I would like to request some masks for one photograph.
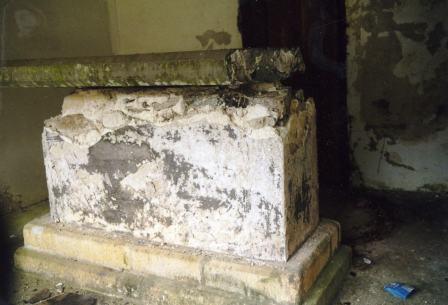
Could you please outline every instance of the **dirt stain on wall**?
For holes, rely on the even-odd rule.
[[[378,189],[402,189],[408,191],[426,191],[435,192],[436,188],[420,187],[428,182],[446,184],[447,176],[439,170],[437,165],[447,161],[442,149],[447,142],[445,135],[448,130],[448,98],[446,94],[448,83],[448,24],[445,19],[448,14],[448,1],[395,0],[389,1],[346,0],[349,43],[348,48],[348,102],[351,119],[351,146],[353,153],[353,180],[355,184]],[[424,154],[432,155],[428,159]]]
[[[227,32],[223,31],[217,32],[213,30],[208,30],[203,33],[203,34],[196,36],[196,38],[200,43],[203,48],[210,49],[214,49],[215,45],[215,44],[219,46],[225,46],[230,45],[230,44],[232,40],[232,36]]]
[[[362,10],[365,14],[354,27],[359,27],[359,33],[361,41],[356,52],[357,56],[356,60],[359,67],[358,75],[353,87],[360,93],[361,115],[367,129],[371,129],[379,139],[384,137],[411,141],[419,141],[438,131],[448,127],[448,99],[446,95],[446,89],[448,85],[448,52],[441,43],[446,39],[446,30],[442,22],[433,23],[430,19],[424,21],[397,23],[397,18],[399,8],[411,10],[411,1],[397,1],[373,1]],[[420,9],[416,5],[415,10]]]

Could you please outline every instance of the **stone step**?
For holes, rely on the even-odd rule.
[[[342,245],[323,270],[317,279],[310,292],[309,292],[303,305],[326,305],[331,304],[339,292],[342,284],[350,269],[351,261],[351,248]]]
[[[304,64],[299,48],[292,49],[242,49],[150,54],[78,58],[27,60],[6,61],[0,69],[0,86],[5,87],[125,87],[148,86],[187,86],[231,85],[254,82],[276,82],[287,78],[296,71],[304,71]]]
[[[140,297],[153,294],[160,295],[167,291],[153,283],[172,283],[180,287],[185,287],[194,292],[188,297],[196,297],[206,291],[213,293],[220,291],[215,297],[224,294],[232,298],[239,298],[253,300],[263,300],[271,304],[295,304],[303,300],[321,272],[338,248],[340,241],[340,228],[336,222],[323,219],[317,229],[287,263],[278,263],[244,259],[185,248],[151,244],[146,241],[136,239],[124,234],[109,233],[99,230],[53,223],[47,215],[28,223],[24,229],[25,246],[16,253],[16,265],[19,269],[73,281],[85,288],[119,296],[126,292],[122,278],[129,276],[145,280],[138,283],[152,283],[157,287],[134,288]],[[176,297],[183,294],[182,290],[169,292]],[[157,294],[154,289],[161,289]]]

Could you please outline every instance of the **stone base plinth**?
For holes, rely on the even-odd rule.
[[[130,298],[146,304],[302,304],[328,304],[349,266],[350,250],[340,246],[340,229],[338,223],[323,219],[316,230],[292,257],[286,263],[249,260],[186,248],[152,244],[124,234],[112,233],[104,233],[103,231],[53,223],[47,215],[33,221],[26,225],[24,231],[24,247],[18,250],[15,257],[16,266],[22,270],[60,279],[77,285],[81,288],[113,296]]]

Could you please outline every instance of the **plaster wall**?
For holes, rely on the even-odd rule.
[[[448,2],[443,0],[423,1],[418,0],[388,1],[348,0],[346,4],[348,27],[348,105],[351,122],[351,146],[355,170],[353,174],[353,180],[356,185],[381,190],[422,191],[445,195],[448,190],[448,102],[447,98],[448,72]]]
[[[108,17],[107,4],[103,1],[80,0],[74,1],[45,0],[19,1],[0,1],[1,25],[0,29],[1,39],[1,62],[10,59],[41,58],[104,55],[111,55],[111,46],[108,28]],[[2,88],[0,92],[0,214],[15,208],[28,206],[48,198],[42,156],[41,135],[44,120],[59,112],[64,97],[74,89],[8,89]]]
[[[110,31],[114,54],[156,53],[161,52],[192,51],[212,49],[242,48],[242,39],[238,27],[238,0],[191,0],[187,1],[179,0],[175,1],[157,0],[129,0],[125,1],[115,0],[108,0],[110,16]]]

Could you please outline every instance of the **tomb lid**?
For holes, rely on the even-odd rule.
[[[289,78],[294,72],[303,72],[305,68],[300,50],[296,48],[282,49],[253,49],[218,50],[171,53],[127,55],[104,57],[22,60],[6,61],[0,69],[0,87],[114,87],[159,86],[198,86],[221,85],[234,85],[259,82],[276,82]]]

